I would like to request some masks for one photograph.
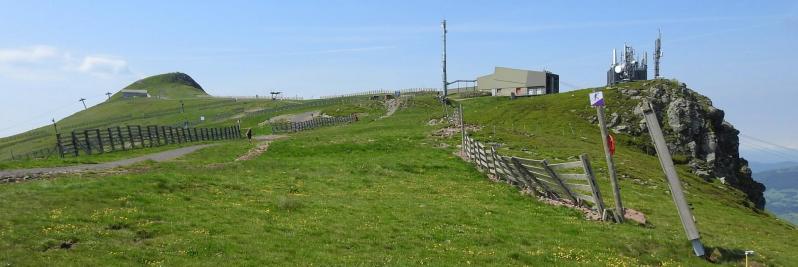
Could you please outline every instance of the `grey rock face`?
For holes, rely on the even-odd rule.
[[[728,122],[724,121],[724,112],[713,106],[708,98],[690,89],[684,84],[678,84],[664,80],[641,83],[639,88],[630,88],[619,90],[621,96],[638,103],[632,110],[618,111],[610,115],[611,128],[613,132],[637,135],[648,132],[642,115],[643,99],[651,103],[659,118],[671,153],[686,157],[693,172],[703,178],[709,180],[716,179],[723,183],[739,189],[744,192],[757,208],[763,208],[765,202],[763,194],[765,188],[762,184],[753,180],[747,161],[739,157],[739,132]]]

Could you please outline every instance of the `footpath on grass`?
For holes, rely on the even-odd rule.
[[[95,164],[85,164],[69,166],[42,168],[21,169],[9,170],[4,170],[0,171],[0,183],[23,181],[45,175],[91,171],[103,170],[130,165],[149,160],[160,162],[174,159],[193,152],[206,147],[212,146],[215,144],[204,144],[175,149],[117,161]]]

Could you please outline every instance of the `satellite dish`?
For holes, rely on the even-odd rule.
[[[623,70],[623,65],[616,65],[614,68],[614,72],[617,73],[621,73]]]

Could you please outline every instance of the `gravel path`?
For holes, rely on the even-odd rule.
[[[95,164],[85,164],[69,166],[42,168],[7,170],[0,171],[0,181],[5,180],[4,178],[11,178],[29,176],[33,176],[45,174],[70,173],[92,170],[102,170],[131,165],[144,161],[151,160],[159,162],[171,160],[206,147],[212,146],[214,144],[204,144],[174,149],[157,153],[117,161]]]

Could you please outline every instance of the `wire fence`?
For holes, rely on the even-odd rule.
[[[291,122],[275,123],[271,124],[272,132],[277,133],[297,132],[323,127],[354,122],[358,120],[356,115],[353,114],[349,116],[333,117],[321,117],[315,118],[311,120],[299,122]]]

